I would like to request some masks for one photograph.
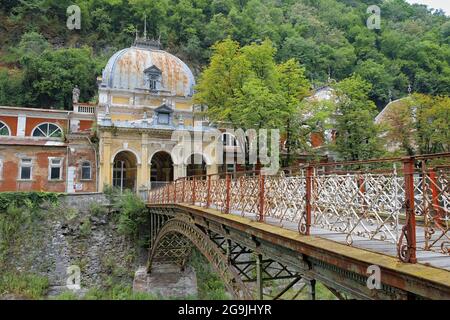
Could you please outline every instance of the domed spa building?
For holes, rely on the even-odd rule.
[[[108,185],[140,191],[172,181],[177,178],[189,174],[217,173],[217,169],[212,160],[213,154],[205,154],[204,150],[197,151],[192,148],[192,153],[183,155],[187,159],[173,159],[173,151],[178,141],[172,138],[174,131],[188,133],[193,137],[213,129],[203,125],[202,119],[196,119],[194,115],[193,97],[195,81],[192,71],[182,60],[160,48],[159,42],[145,39],[137,39],[132,47],[118,51],[110,58],[99,80],[99,103],[96,114],[97,119],[97,134],[99,138],[99,186],[100,192],[104,185]],[[198,160],[195,164],[190,161],[194,157]]]

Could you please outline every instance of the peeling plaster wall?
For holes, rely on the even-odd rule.
[[[35,191],[66,192],[67,163],[67,147],[25,146],[0,145],[0,159],[3,165],[2,171],[0,174],[0,192],[5,191]],[[77,192],[96,192],[96,163],[95,154],[91,146],[82,143],[78,145],[71,145],[75,152],[69,152],[69,167],[73,167],[75,171],[75,178],[74,182],[80,188]],[[63,158],[61,180],[51,181],[48,179],[49,167],[49,157]],[[33,164],[31,181],[19,181],[19,173],[20,159],[26,157],[32,158]],[[92,179],[88,180],[81,180],[81,163],[85,160],[90,161],[92,170],[91,175]]]

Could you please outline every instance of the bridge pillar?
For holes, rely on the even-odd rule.
[[[264,289],[263,280],[263,269],[262,267],[263,259],[261,254],[256,254],[256,292],[255,299],[259,300],[263,300],[263,287]]]
[[[313,280],[309,280],[308,287],[308,299],[311,300],[316,300],[316,280],[312,279]]]

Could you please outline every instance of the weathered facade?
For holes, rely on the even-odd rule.
[[[96,150],[91,141],[91,128],[95,120],[93,111],[94,107],[90,107],[90,112],[80,111],[78,104],[73,111],[67,111],[24,108],[0,107],[0,191],[27,191],[80,192],[93,192],[97,190],[97,177]]]

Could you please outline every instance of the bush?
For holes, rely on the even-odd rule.
[[[51,298],[53,300],[78,300],[78,296],[74,293],[70,291],[65,291],[58,295]]]
[[[201,300],[226,300],[230,299],[230,295],[227,292],[224,284],[222,280],[217,273],[213,270],[211,266],[198,250],[193,250],[190,263],[195,270],[196,271],[198,288],[198,298]]]
[[[121,195],[120,189],[117,188],[109,185],[105,184],[103,189],[103,193],[104,193],[109,203],[113,205]]]
[[[98,217],[99,216],[105,215],[108,211],[106,207],[102,205],[95,202],[92,202],[90,206],[90,211],[91,215]]]
[[[91,222],[89,218],[86,218],[82,220],[80,224],[80,232],[81,236],[86,237],[89,235],[92,229],[92,227]]]
[[[12,204],[6,210],[6,212],[0,212],[0,266],[7,255],[9,249],[13,242],[15,242],[20,229],[23,225],[28,225],[31,219],[31,214],[28,208],[19,208]]]
[[[138,229],[139,225],[146,222],[146,207],[144,202],[135,194],[130,191],[126,191],[118,198],[116,198],[115,203],[113,203],[114,208],[118,213],[118,231],[123,234],[128,236],[137,237],[138,235]]]
[[[92,288],[82,297],[77,296],[76,294],[70,291],[66,291],[52,298],[52,299],[57,300],[156,300],[161,298],[152,294],[144,293],[137,293],[133,292],[131,286],[116,285],[110,288],[111,289]]]
[[[44,297],[48,290],[49,282],[47,278],[41,276],[29,274],[19,274],[7,272],[0,275],[0,295],[13,294],[24,298],[31,299],[40,299]]]
[[[102,290],[98,288],[94,288],[89,290],[84,297],[83,300],[155,300],[159,298],[154,295],[146,293],[134,293],[131,286],[116,285],[112,287],[108,290]]]
[[[59,199],[63,194],[59,193],[47,192],[0,192],[0,213],[6,211],[8,207],[12,206],[19,207],[27,207],[33,210],[38,209],[44,202],[48,202],[52,204],[58,203]]]

